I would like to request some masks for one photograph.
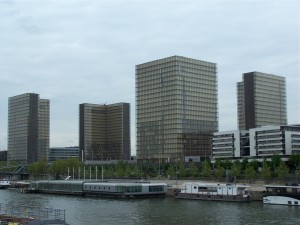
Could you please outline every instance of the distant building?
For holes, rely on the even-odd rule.
[[[136,88],[137,150],[137,160],[174,161],[184,161],[186,157],[200,157],[203,159],[211,154],[210,148],[212,133],[218,131],[217,76],[217,68],[215,63],[208,62],[177,56],[174,56],[157,60],[138,65],[136,67]]]
[[[65,160],[69,158],[79,158],[79,148],[78,146],[76,147],[54,147],[50,148],[49,155],[49,162],[53,162],[59,160]]]
[[[280,155],[285,155],[300,154],[300,125],[290,125],[286,126],[268,126],[259,128],[249,129],[250,137],[250,156],[271,156],[275,154]]]
[[[286,125],[287,123],[286,87],[285,78],[275,75],[258,72],[251,72],[243,74],[243,81],[237,83],[238,117],[238,122],[239,130],[247,130],[258,127],[272,125]]]
[[[212,140],[212,157],[217,158],[232,158],[237,157],[250,156],[249,147],[249,132],[245,131],[242,131],[237,130],[233,131],[229,131],[219,132],[214,133]]]
[[[0,151],[0,161],[7,161],[7,151]]]
[[[50,129],[49,126],[50,102],[46,99],[40,99],[38,94],[32,93],[27,93],[9,98],[8,103],[8,162],[13,161],[18,163],[27,164],[41,160],[48,160],[49,144],[49,133]]]
[[[80,156],[86,161],[92,161],[99,160],[97,161],[110,160],[130,160],[130,107],[129,103],[120,103],[108,105],[91,104],[85,103],[80,105],[79,109],[80,111],[80,123],[79,127],[80,137],[79,143],[80,151]]]
[[[300,125],[287,125],[285,126],[266,126],[257,128],[253,128],[248,131],[230,131],[218,132],[214,133],[212,140],[212,157],[216,159],[237,158],[244,158],[244,157],[257,159],[266,157],[269,158],[275,155],[285,156],[289,156],[293,154],[300,154]]]

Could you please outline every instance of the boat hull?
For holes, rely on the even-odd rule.
[[[266,204],[283,205],[296,206],[300,206],[300,199],[296,198],[289,197],[285,196],[265,196],[267,197],[263,197],[263,203]]]
[[[0,185],[0,189],[6,189],[11,185]]]
[[[193,194],[183,193],[179,193],[174,196],[177,199],[187,199],[198,200],[217,201],[237,202],[249,202],[250,200],[250,196],[244,197],[246,196],[242,196],[236,195],[238,196],[226,195],[209,195]]]

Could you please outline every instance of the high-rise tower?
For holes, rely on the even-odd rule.
[[[48,99],[40,99],[38,94],[32,93],[27,93],[9,98],[8,107],[8,161],[12,161],[23,164],[27,164],[41,160],[48,160],[49,144],[49,120],[50,104]]]
[[[246,130],[267,125],[287,125],[286,93],[286,89],[285,78],[280,76],[258,72],[251,72],[249,73],[243,73],[243,81],[237,83],[238,114],[238,125],[240,130]]]
[[[218,131],[217,80],[217,71],[216,64],[208,62],[177,56],[170,57],[142,64],[136,66],[136,93],[137,145],[137,160],[183,161],[186,156],[199,156],[204,158],[210,156],[210,149],[212,133]]]
[[[80,151],[80,157],[84,160],[89,160],[93,161],[98,160],[129,160],[131,155],[130,154],[130,107],[129,103],[119,103],[108,105],[104,105],[84,103],[79,105],[80,115],[80,123],[79,127],[80,137],[79,141]]]

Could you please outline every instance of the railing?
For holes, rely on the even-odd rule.
[[[28,218],[36,220],[60,220],[65,221],[65,210],[49,208],[44,208],[32,206],[18,205],[13,205],[0,203],[0,215],[6,215],[14,217],[23,218]]]

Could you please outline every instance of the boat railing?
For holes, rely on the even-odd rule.
[[[21,218],[28,218],[38,220],[60,220],[65,221],[65,210],[49,208],[43,208],[36,206],[20,205],[16,205],[6,204],[0,203],[0,214],[2,215],[6,215]]]

